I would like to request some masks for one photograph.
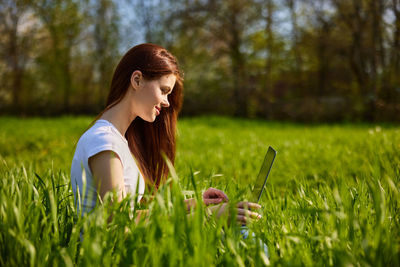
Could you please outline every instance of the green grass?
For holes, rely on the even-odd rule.
[[[2,117],[0,124],[0,266],[28,265],[71,266],[75,264],[97,266],[120,265],[157,266],[264,265],[339,265],[400,266],[400,127],[395,125],[355,124],[310,125],[210,117],[181,119],[179,123],[178,152],[175,166],[179,182],[163,188],[150,206],[150,220],[136,225],[131,219],[128,202],[99,205],[91,215],[80,218],[76,215],[69,179],[69,170],[76,141],[92,120],[86,117],[67,117],[52,119],[20,119]],[[194,217],[188,218],[184,210],[181,190],[203,190],[210,186],[222,189],[228,194],[232,203],[247,197],[269,144],[279,151],[265,193],[261,199],[263,219],[249,226],[258,238],[268,244],[271,258],[266,259],[257,243],[250,239],[242,240],[234,227],[228,227],[226,222],[206,219],[202,209],[197,209]],[[106,223],[110,213],[114,214],[113,221]],[[85,233],[81,243],[79,235],[82,228]]]

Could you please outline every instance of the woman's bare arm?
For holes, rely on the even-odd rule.
[[[91,157],[90,156],[88,163],[94,180],[101,198],[102,200],[107,192],[111,192],[115,190],[117,192],[118,200],[120,202],[125,195],[125,192],[123,174],[123,169],[121,161],[117,154],[112,151],[103,151]]]
[[[89,166],[91,171],[99,193],[102,200],[107,192],[112,192],[116,190],[119,202],[126,196],[123,176],[123,167],[120,159],[117,154],[112,151],[103,151],[89,158]],[[136,214],[135,222],[138,223],[140,219],[148,216],[148,210],[138,210]]]

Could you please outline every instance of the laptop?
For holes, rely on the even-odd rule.
[[[262,165],[259,173],[256,180],[254,188],[251,194],[251,196],[249,201],[251,202],[258,203],[264,190],[265,185],[276,156],[277,152],[270,145],[266,154]]]

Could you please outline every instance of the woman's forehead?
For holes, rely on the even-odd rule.
[[[160,77],[159,81],[161,85],[170,87],[171,89],[173,88],[176,81],[176,75],[174,74],[166,74],[168,75],[164,75]]]

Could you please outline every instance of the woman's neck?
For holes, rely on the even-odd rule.
[[[104,112],[100,119],[104,119],[112,123],[117,129],[121,134],[123,136],[125,136],[125,134],[128,128],[132,122],[136,117],[136,115],[132,113],[132,112],[129,105],[122,99],[120,102],[108,110]]]

